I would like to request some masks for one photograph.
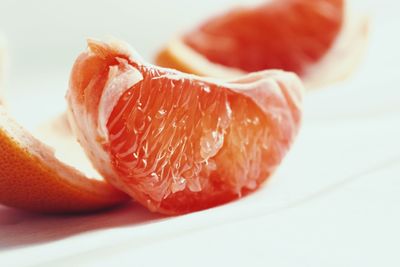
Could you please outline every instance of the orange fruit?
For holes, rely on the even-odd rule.
[[[65,164],[56,158],[54,150],[40,141],[10,118],[4,109],[0,106],[0,204],[31,211],[47,213],[75,213],[99,210],[113,206],[129,199],[127,196],[104,181],[96,180],[87,177],[72,167]],[[62,142],[62,138],[58,138],[59,142]]]
[[[157,56],[156,61],[161,66],[174,68],[182,71],[199,75],[217,77],[235,77],[241,73],[251,72],[269,69],[280,69],[297,73],[309,87],[314,87],[340,79],[347,75],[359,60],[366,42],[368,22],[365,18],[357,19],[347,15],[345,0],[272,0],[255,7],[246,7],[238,8],[209,20],[197,28],[170,42]]]
[[[73,67],[67,97],[71,121],[79,141],[96,168],[109,182],[151,210],[166,214],[179,214],[204,209],[228,202],[256,189],[275,171],[292,143],[299,129],[301,114],[302,84],[295,74],[282,71],[267,71],[254,73],[228,82],[204,78],[154,66],[146,63],[126,45],[116,42],[106,43],[90,40],[88,50],[79,56]]]

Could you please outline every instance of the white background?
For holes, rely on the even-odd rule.
[[[370,13],[372,20],[369,46],[363,63],[351,79],[322,90],[309,93],[306,97],[304,127],[295,146],[277,173],[263,189],[249,197],[219,208],[174,218],[162,218],[133,204],[105,213],[73,217],[65,216],[57,217],[34,215],[0,206],[0,266],[109,266],[114,263],[118,266],[149,265],[199,266],[212,265],[243,266],[400,266],[400,66],[400,28],[399,3],[393,0],[369,1],[353,1],[355,8]],[[221,0],[185,1],[181,0],[111,1],[28,1],[0,0],[0,27],[8,38],[10,70],[7,91],[11,112],[22,124],[31,129],[43,119],[63,110],[66,106],[63,99],[68,81],[69,71],[75,58],[85,47],[85,37],[115,36],[130,42],[146,59],[151,60],[158,49],[169,39],[214,13],[236,3],[258,1]]]

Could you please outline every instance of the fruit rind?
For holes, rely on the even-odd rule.
[[[63,163],[56,159],[53,150],[35,138],[10,118],[4,109],[0,107],[0,148],[2,152],[0,159],[0,203],[5,205],[30,211],[46,213],[76,213],[94,211],[111,207],[126,201],[128,197],[105,182],[87,178],[74,168]]]

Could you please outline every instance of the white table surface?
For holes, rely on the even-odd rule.
[[[165,218],[149,212],[133,203],[108,212],[81,216],[46,216],[30,214],[0,206],[0,266],[186,266],[387,266],[400,266],[400,64],[399,3],[393,0],[361,1],[353,2],[372,15],[370,43],[364,61],[353,77],[345,82],[307,94],[305,101],[305,116],[303,128],[297,142],[279,170],[262,190],[237,202],[209,210],[173,218]],[[141,1],[24,1],[0,0],[0,26],[8,37],[11,63],[7,94],[12,114],[29,129],[54,112],[60,112],[66,107],[63,99],[68,79],[68,72],[75,57],[84,47],[84,39],[88,36],[100,37],[111,34],[132,43],[147,59],[170,37],[227,5],[245,1],[157,1],[153,0]]]

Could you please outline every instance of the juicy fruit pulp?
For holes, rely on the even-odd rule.
[[[159,68],[145,63],[120,44],[109,44],[90,41],[88,51],[79,56],[72,71],[68,99],[71,117],[79,140],[97,169],[110,182],[153,211],[169,214],[178,214],[207,208],[227,202],[259,187],[280,163],[298,131],[301,113],[300,106],[302,86],[296,75],[279,71],[269,71],[252,74],[228,83],[209,80],[167,69]]]
[[[267,69],[281,69],[295,72],[300,75],[304,75],[308,66],[316,63],[328,52],[342,27],[344,14],[344,0],[274,0],[253,8],[239,8],[221,16],[211,19],[198,28],[184,36],[183,40],[187,45],[212,62],[249,72]]]

